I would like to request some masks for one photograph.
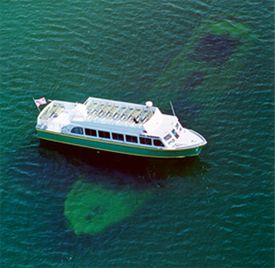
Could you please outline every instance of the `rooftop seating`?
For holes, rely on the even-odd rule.
[[[139,125],[143,124],[151,118],[155,111],[155,107],[148,107],[144,105],[140,105],[122,102],[114,101],[108,101],[101,99],[89,97],[84,104],[86,106],[88,115],[87,120],[92,121],[97,120],[108,120],[113,121],[116,123],[131,124],[135,124]]]

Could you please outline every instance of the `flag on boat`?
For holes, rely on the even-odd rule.
[[[43,97],[39,99],[34,99],[34,101],[37,107],[39,108],[39,106],[46,104],[47,104],[47,102],[45,98],[46,97]]]

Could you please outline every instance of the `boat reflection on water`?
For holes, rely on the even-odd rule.
[[[193,157],[178,159],[161,159],[147,158],[123,155],[77,147],[46,141],[40,141],[41,148],[60,153],[65,157],[67,161],[76,165],[87,164],[92,167],[99,169],[103,172],[110,173],[116,172],[124,174],[126,179],[125,184],[129,184],[133,183],[139,185],[158,182],[173,177],[179,177],[201,175],[207,171],[207,164],[198,157]]]
[[[142,158],[94,151],[89,149],[78,148],[49,142],[41,142],[41,153],[52,157],[56,152],[66,159],[68,162],[83,171],[81,177],[76,176],[75,180],[70,186],[64,202],[64,214],[68,227],[72,230],[75,235],[96,235],[106,231],[113,226],[116,226],[132,216],[145,206],[153,197],[158,188],[164,187],[169,180],[163,180],[176,176],[193,176],[200,175],[207,170],[205,165],[197,158],[192,158],[177,160],[146,159]]]

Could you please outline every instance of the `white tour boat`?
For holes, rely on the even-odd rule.
[[[183,127],[176,116],[164,114],[149,101],[144,105],[130,103],[103,99],[99,98],[89,97],[83,104],[54,100],[49,103],[38,115],[36,128],[38,137],[43,140],[83,147],[103,151],[145,157],[168,158],[179,158],[197,156],[199,155],[203,147],[207,142],[201,135],[194,131]],[[45,103],[45,98],[39,100],[35,100],[37,106]]]

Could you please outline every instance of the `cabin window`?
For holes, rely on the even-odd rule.
[[[176,138],[177,140],[179,138],[179,134],[177,133],[175,129],[173,129],[172,132]]]
[[[126,135],[126,140],[127,142],[136,143],[138,142],[138,140],[136,136]]]
[[[140,137],[139,140],[140,138],[140,143],[143,144],[148,145],[152,145],[152,140],[150,138],[146,138]]]
[[[79,127],[74,127],[73,129],[72,127],[71,133],[82,135],[83,135],[83,128]]]
[[[176,124],[176,129],[179,129],[179,123]]]
[[[97,134],[96,130],[92,129],[85,129],[85,135],[91,136],[95,136],[96,138]]]
[[[115,140],[124,141],[124,137],[123,134],[116,133],[112,133],[112,138]]]
[[[171,134],[167,134],[164,138],[164,140],[168,141],[171,137],[172,139],[172,135]]]
[[[164,147],[164,144],[158,139],[154,139],[154,145],[160,147]]]
[[[105,131],[98,131],[98,133],[99,137],[103,138],[110,139],[110,133]]]

